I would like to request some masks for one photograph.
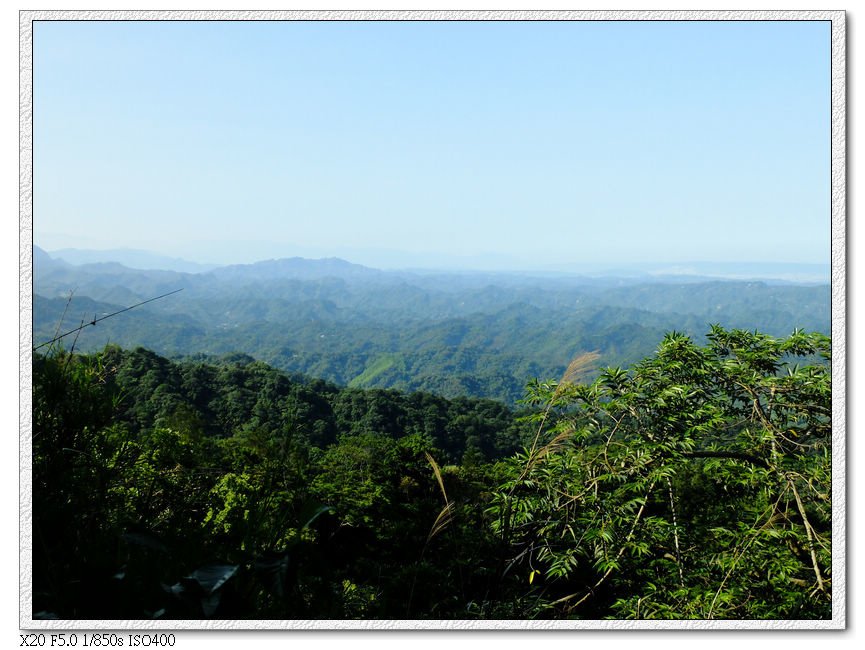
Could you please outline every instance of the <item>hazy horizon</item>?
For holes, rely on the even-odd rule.
[[[695,264],[748,265],[760,264],[765,265],[831,266],[830,262],[802,262],[794,260],[726,259],[708,259],[686,258],[679,260],[650,259],[639,261],[609,259],[596,261],[575,260],[539,263],[523,262],[519,257],[492,253],[459,256],[442,251],[432,251],[422,254],[393,249],[306,248],[269,242],[260,242],[241,249],[226,241],[222,253],[210,254],[167,248],[144,248],[134,244],[105,247],[74,238],[46,237],[33,243],[47,252],[69,250],[100,252],[119,251],[139,252],[181,260],[204,266],[223,266],[239,264],[251,264],[267,260],[297,257],[308,259],[338,258],[356,264],[386,270],[410,269],[408,268],[477,271],[539,271],[565,269],[624,267],[629,268],[662,266],[677,267]]]
[[[474,258],[474,264],[454,258],[439,258],[437,263],[431,259],[418,259],[405,252],[391,251],[390,263],[381,264],[369,263],[361,251],[358,255],[296,255],[286,254],[234,262],[215,263],[162,252],[129,247],[110,249],[93,249],[74,247],[50,248],[34,244],[54,258],[76,265],[100,261],[114,261],[134,269],[171,270],[196,273],[226,266],[254,264],[282,259],[299,258],[314,261],[318,260],[337,259],[373,269],[427,273],[487,273],[509,275],[593,276],[597,277],[635,275],[666,277],[675,276],[707,276],[725,279],[761,279],[808,283],[829,282],[831,268],[830,264],[787,262],[692,260],[676,263],[654,261],[630,263],[626,261],[587,262],[531,267],[483,264],[480,258]]]

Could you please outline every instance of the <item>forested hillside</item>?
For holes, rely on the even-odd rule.
[[[216,18],[196,12],[26,11],[19,12],[21,125],[21,220],[20,325],[20,583],[22,628],[283,628],[568,629],[659,628],[840,629],[846,624],[845,485],[845,394],[844,261],[846,14],[841,11],[700,13],[496,12],[234,12]],[[173,636],[23,634],[21,642],[48,646],[149,645]]]
[[[798,331],[784,338],[715,327],[703,347],[679,332],[663,336],[652,355],[627,369],[597,370],[597,354],[580,354],[559,380],[530,381],[522,412],[485,400],[342,387],[286,374],[248,356],[172,361],[147,350],[110,347],[89,355],[54,349],[33,356],[33,612],[36,618],[85,619],[231,619],[726,618],[793,619],[831,617],[830,345],[826,336]]]
[[[666,330],[684,331],[699,341],[712,323],[783,336],[798,328],[829,333],[829,285],[814,286],[742,281],[671,281],[646,283],[644,279],[516,276],[501,274],[426,274],[379,271],[339,260],[280,260],[220,268],[197,274],[162,271],[138,271],[115,264],[69,265],[38,250],[34,260],[34,343],[39,344],[61,332],[169,291],[182,291],[84,329],[74,342],[76,350],[96,351],[111,343],[127,348],[141,346],[172,357],[200,353],[219,356],[239,351],[286,371],[317,377],[345,386],[389,388],[430,392],[447,397],[470,396],[492,398],[513,404],[521,397],[528,378],[560,376],[571,357],[585,351],[598,351],[601,365],[629,365],[649,354]]]

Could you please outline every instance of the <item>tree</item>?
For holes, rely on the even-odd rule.
[[[830,346],[828,337],[796,331],[785,339],[713,326],[704,348],[675,331],[665,337],[655,354],[628,370],[608,369],[590,385],[566,381],[532,385],[531,399],[544,406],[538,416],[538,437],[534,445],[508,462],[506,479],[492,497],[493,528],[511,548],[510,570],[523,572],[532,604],[525,615],[634,618],[818,618],[831,616],[831,423]]]

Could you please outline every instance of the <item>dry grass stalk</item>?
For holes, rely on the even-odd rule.
[[[444,499],[446,504],[449,503],[449,500],[446,493],[440,468],[436,462],[433,458],[429,453],[425,451],[424,453],[427,459],[433,470],[435,476],[437,480]]]
[[[425,455],[432,468],[437,481],[445,503],[443,508],[438,515],[428,535],[426,542],[428,543],[431,539],[445,528],[451,522],[453,515],[453,504],[448,498],[444,485],[441,470],[437,463],[429,453],[425,451]]]
[[[591,371],[595,370],[595,364],[601,356],[598,350],[580,354],[571,361],[562,377],[556,390],[556,395],[562,387],[575,384],[581,383]]]
[[[598,351],[592,351],[583,353],[574,358],[569,364],[557,385],[544,411],[534,440],[530,454],[530,458],[534,459],[538,441],[543,430],[546,420],[555,400],[564,388],[577,384],[584,379],[591,371],[595,369],[595,364],[601,356]]]

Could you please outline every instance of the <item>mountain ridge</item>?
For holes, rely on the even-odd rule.
[[[821,284],[830,282],[831,266],[827,264],[780,262],[720,262],[694,261],[675,263],[590,264],[582,262],[553,265],[545,269],[482,270],[435,268],[377,268],[334,256],[316,258],[294,256],[265,259],[247,263],[225,264],[204,264],[140,249],[62,249],[48,251],[34,244],[34,263],[63,263],[74,266],[114,262],[131,269],[146,271],[169,271],[198,275],[214,274],[218,277],[240,279],[262,279],[268,276],[307,278],[316,277],[365,278],[391,279],[397,277],[422,277],[457,276],[479,280],[483,278],[499,281],[505,278],[530,278],[534,280],[596,282],[615,279],[628,283],[653,282],[700,282],[710,280],[745,280],[764,281],[780,284]]]

